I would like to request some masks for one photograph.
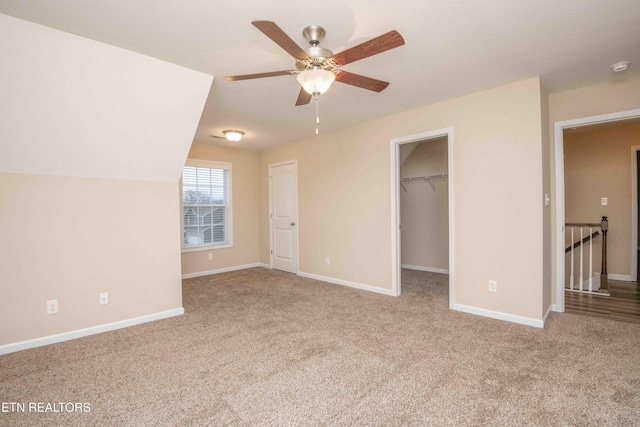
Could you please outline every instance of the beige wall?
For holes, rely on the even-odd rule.
[[[609,223],[608,242],[608,273],[631,276],[631,238],[632,230],[631,207],[631,178],[632,146],[640,146],[640,125],[626,125],[622,121],[618,127],[592,130],[578,133],[565,132],[564,139],[565,173],[565,214],[566,222],[580,222],[599,223],[602,216],[608,216]],[[608,206],[601,206],[601,197],[608,197]],[[595,261],[597,267],[596,271],[600,271],[600,261],[599,256]]]
[[[543,317],[543,284],[542,135],[540,83],[538,77],[451,100],[426,106],[384,118],[359,126],[272,148],[260,154],[260,260],[269,263],[268,196],[268,164],[293,159],[298,159],[299,183],[300,271],[387,289],[391,288],[391,262],[390,139],[448,127],[454,128],[453,166],[454,172],[454,219],[455,299],[458,304],[536,319]],[[489,279],[498,280],[498,293],[489,293],[486,286]],[[323,263],[325,255],[339,261],[327,266]]]
[[[549,113],[551,129],[551,136],[553,141],[553,126],[555,122],[636,109],[640,107],[640,77],[635,77],[614,82],[591,86],[549,95]]]
[[[556,180],[555,167],[555,156],[556,145],[554,135],[554,124],[557,122],[617,112],[632,110],[640,108],[640,77],[636,77],[617,81],[613,83],[607,83],[549,95],[549,117],[551,145],[551,183],[552,201],[558,203],[555,190]],[[558,238],[563,239],[563,236],[556,236],[556,226],[555,209],[552,216],[552,268],[554,272],[558,269],[557,263],[556,242]],[[552,278],[554,290],[554,304],[557,277],[554,273]]]
[[[194,142],[189,153],[189,159],[197,159],[232,163],[232,180],[233,238],[233,247],[212,250],[187,252],[182,253],[182,275],[188,275],[254,264],[258,263],[258,203],[259,199],[258,186],[258,159],[259,153],[256,151],[242,150],[218,146],[211,143]],[[213,253],[213,260],[208,260],[207,253]]]
[[[178,180],[214,77],[129,51],[0,14],[0,49],[3,53],[3,65],[0,69],[0,115],[3,121],[0,130],[0,353],[85,334],[182,313],[181,297]],[[59,314],[46,315],[46,300],[59,301]],[[98,294],[109,292],[109,305],[98,305]]]
[[[268,165],[292,159],[298,159],[298,179],[299,271],[377,287],[390,289],[390,261],[380,255],[388,250],[390,235],[388,194],[382,194],[384,188],[389,189],[388,176],[388,152],[383,151],[380,139],[360,125],[340,132],[321,135],[316,138],[279,146],[260,153],[260,261],[269,265],[269,204]],[[330,266],[325,266],[324,258],[329,256],[332,261]]]
[[[0,345],[8,344],[81,329],[170,310],[182,308],[180,273],[176,263],[180,253],[177,183],[57,177],[0,173],[0,273]],[[46,315],[46,300],[58,299],[59,314]],[[109,305],[99,305],[100,292],[109,292]]]
[[[401,189],[400,195],[402,234],[401,239],[401,264],[410,266],[441,270],[448,270],[449,266],[448,187],[448,179],[435,179],[431,181],[436,190],[435,192],[427,181],[414,181],[402,183],[407,191]],[[448,144],[446,138],[419,143],[401,166],[400,171],[400,178],[417,177],[421,176],[447,174],[448,170],[447,152]]]

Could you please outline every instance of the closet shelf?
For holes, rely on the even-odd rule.
[[[400,185],[406,193],[408,191],[406,188],[402,183],[404,182],[421,181],[425,181],[429,183],[434,191],[436,191],[436,189],[434,185],[431,181],[431,179],[439,179],[446,178],[449,176],[446,174],[437,174],[435,175],[421,176],[401,178],[400,181]]]

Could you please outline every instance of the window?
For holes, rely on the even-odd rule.
[[[183,250],[194,250],[218,246],[228,247],[232,245],[231,226],[231,164],[201,161],[188,161],[184,167],[182,176]]]

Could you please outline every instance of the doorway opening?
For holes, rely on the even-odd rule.
[[[403,279],[410,283],[412,279],[425,279],[431,283],[447,281],[448,285],[449,308],[454,305],[453,220],[453,170],[452,166],[453,128],[447,128],[391,140],[391,189],[392,211],[392,291],[395,296],[401,295]]]
[[[638,267],[640,266],[640,218],[639,214],[640,210],[640,145],[631,147],[632,152],[632,261],[631,278],[637,282],[640,282],[640,272]],[[634,251],[636,256],[633,256]]]
[[[554,125],[555,146],[556,210],[555,216],[556,222],[555,228],[556,240],[555,248],[556,252],[555,284],[555,303],[552,307],[554,311],[565,312],[565,291],[567,270],[565,264],[565,224],[568,219],[566,215],[565,170],[565,131],[590,126],[610,126],[626,124],[631,120],[636,121],[640,119],[640,109],[628,111],[557,122]],[[632,171],[631,176],[632,192],[623,196],[633,200],[630,207],[632,219],[629,224],[622,224],[631,227],[631,240],[625,252],[624,259],[628,257],[631,265],[629,278],[637,277],[638,257],[637,249],[638,243],[637,226],[638,228],[637,189],[638,182],[637,173],[637,158],[635,152],[631,152]],[[606,194],[597,195],[597,201],[604,206],[609,202]],[[609,232],[613,225],[612,218],[609,218]],[[622,225],[618,219],[618,226]],[[609,276],[619,276],[614,274]]]

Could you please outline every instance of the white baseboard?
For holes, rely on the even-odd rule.
[[[272,269],[272,266],[270,264],[260,263],[259,262],[258,266],[261,267],[269,269]]]
[[[622,281],[632,281],[631,275],[626,275],[620,274],[610,273],[606,275],[609,280]],[[593,289],[595,290],[600,287],[600,273],[595,273],[593,279]],[[588,279],[583,282],[583,289],[588,289]],[[579,288],[579,285],[575,285],[576,288]]]
[[[182,279],[186,279],[205,276],[240,270],[258,267],[263,267],[266,265],[258,263],[250,264],[229,267],[218,269],[199,272],[184,274],[182,275]],[[271,268],[268,266],[267,264],[267,268]]]
[[[385,289],[373,286],[343,280],[334,278],[317,275],[303,272],[299,272],[298,275],[304,277],[339,285],[350,287],[358,289],[372,292],[390,296],[394,296],[394,295],[391,289]]]
[[[405,269],[408,269],[422,271],[437,273],[444,274],[449,274],[449,270],[447,269],[443,269],[428,267],[418,266],[406,264],[402,264],[401,267]]]
[[[551,311],[558,312],[564,312],[564,310],[561,311],[560,308],[561,307],[557,304],[552,304],[551,309],[553,310]]]
[[[544,326],[545,321],[546,323],[547,318],[552,310],[553,310],[553,305],[550,305],[547,310],[543,317],[542,321]]]
[[[110,323],[87,328],[44,337],[0,346],[0,355],[6,354],[61,342],[124,328],[180,315],[184,315],[184,308],[180,307],[175,309],[138,317]]]
[[[544,320],[535,319],[496,311],[458,304],[452,304],[450,307],[451,309],[471,314],[473,314],[514,323],[540,328],[544,328]]]
[[[632,281],[631,275],[613,274],[608,274],[607,276],[609,280],[624,281]]]

